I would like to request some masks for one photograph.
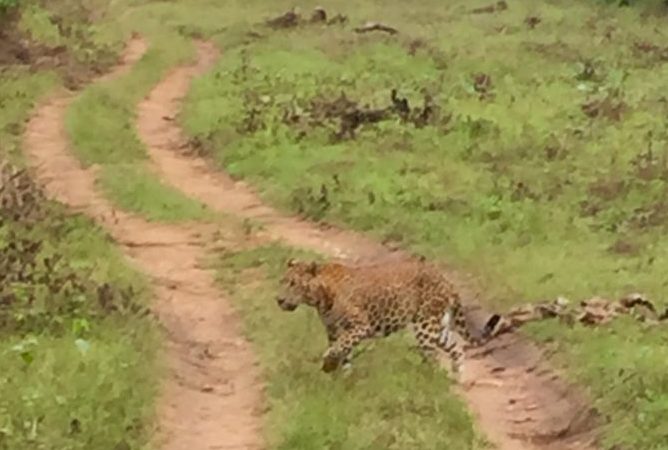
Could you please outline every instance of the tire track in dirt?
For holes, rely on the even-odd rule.
[[[545,449],[595,449],[595,416],[581,392],[561,380],[558,375],[545,364],[539,349],[517,334],[501,335],[474,356],[467,365],[467,378],[474,382],[465,388],[459,388],[461,395],[466,399],[482,430],[499,448],[506,450]],[[260,220],[268,236],[291,245],[316,251],[330,256],[358,260],[371,260],[406,257],[405,253],[392,251],[359,234],[334,228],[323,228],[297,218],[282,214],[262,203],[254,192],[244,182],[236,182],[223,172],[213,170],[206,161],[186,155],[183,151],[189,144],[173,119],[178,115],[182,101],[194,76],[212,67],[219,53],[211,44],[199,42],[197,46],[199,57],[197,64],[175,70],[164,79],[138,107],[138,130],[158,171],[165,181],[216,210],[242,218]],[[468,298],[477,301],[477,295],[457,272],[452,271],[452,275]],[[480,324],[485,316],[479,309],[471,315]]]
[[[209,70],[217,59],[219,54],[215,47],[207,42],[197,42],[199,57],[196,64],[176,69],[156,86],[147,99],[139,104],[137,128],[159,173],[167,180],[192,198],[198,198],[215,209],[243,218],[254,219],[270,225],[266,231],[271,238],[278,239],[297,247],[304,247],[336,257],[373,259],[387,256],[388,250],[381,245],[357,235],[331,228],[324,231],[307,222],[278,214],[271,208],[261,203],[245,183],[234,181],[224,173],[212,171],[205,160],[184,158],[181,150],[189,145],[174,121],[179,112],[182,100],[187,93],[192,79],[197,75]]]
[[[168,373],[164,381],[158,408],[158,428],[155,439],[157,446],[166,450],[232,449],[256,450],[263,448],[261,433],[262,386],[259,381],[257,365],[248,343],[241,338],[239,320],[229,304],[215,287],[214,275],[200,266],[200,260],[206,254],[203,243],[207,241],[208,227],[195,225],[187,227],[150,223],[134,215],[117,210],[95,190],[95,169],[84,169],[70,153],[64,123],[65,112],[74,98],[73,93],[63,92],[57,94],[37,108],[26,129],[24,140],[24,151],[49,196],[93,218],[110,233],[133,263],[150,277],[155,297],[153,307],[167,332],[166,353]],[[125,74],[148,48],[142,39],[136,37],[129,44],[120,65],[101,80]]]

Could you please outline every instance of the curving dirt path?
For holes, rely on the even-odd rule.
[[[150,223],[136,216],[115,210],[95,189],[95,169],[84,169],[70,153],[64,125],[65,112],[74,98],[71,93],[61,92],[39,106],[28,123],[24,139],[24,150],[49,196],[96,219],[120,245],[125,253],[153,281],[156,311],[167,332],[166,350],[168,374],[164,384],[158,415],[157,445],[166,450],[234,449],[255,450],[263,448],[260,430],[261,426],[262,390],[255,361],[249,345],[241,336],[238,317],[216,288],[213,274],[201,267],[199,262],[205,254],[203,243],[208,241],[208,227],[195,225],[183,227]],[[121,63],[109,74],[101,79],[119,76],[128,71],[146,50],[146,43],[136,36],[128,45]]]
[[[460,391],[474,413],[482,430],[501,450],[555,449],[595,449],[595,417],[581,393],[565,383],[544,363],[539,349],[519,336],[511,334],[499,337],[482,350],[468,364],[466,377],[474,382]],[[193,77],[211,67],[218,54],[212,45],[200,42],[198,46],[198,62],[194,65],[173,70],[138,107],[137,127],[157,170],[166,181],[216,210],[243,218],[259,220],[271,238],[279,239],[293,246],[311,249],[330,256],[359,260],[370,260],[404,256],[358,234],[333,228],[323,228],[297,218],[282,214],[262,203],[254,192],[244,182],[236,182],[225,174],[211,169],[206,161],[185,155],[182,150],[187,147],[187,141],[173,119],[178,115],[181,103]],[[452,277],[458,281],[468,298],[477,299],[477,294],[461,276],[452,270]],[[482,311],[471,313],[476,321],[484,320]]]

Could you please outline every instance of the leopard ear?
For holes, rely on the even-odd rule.
[[[294,258],[289,258],[286,263],[286,266],[289,267],[294,267],[299,262]]]
[[[314,276],[317,275],[318,267],[318,265],[316,261],[312,262],[308,265],[307,271],[309,274]]]

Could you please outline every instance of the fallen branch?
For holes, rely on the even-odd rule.
[[[399,96],[397,89],[392,89],[390,95],[390,104],[384,107],[374,109],[367,106],[361,106],[358,102],[348,99],[344,92],[336,99],[330,100],[321,96],[312,99],[305,105],[298,105],[296,101],[291,102],[284,106],[282,122],[306,133],[310,128],[319,127],[328,127],[336,122],[338,130],[333,133],[332,138],[336,141],[348,138],[354,139],[357,130],[365,124],[371,124],[397,118],[404,124],[412,124],[418,129],[434,123],[438,116],[438,108],[431,96],[426,93],[424,95],[423,105],[411,108],[407,99]]]
[[[354,31],[357,33],[364,33],[376,31],[380,31],[388,33],[393,35],[398,33],[398,30],[392,27],[376,22],[367,22],[360,27],[355,28]]]
[[[291,10],[286,12],[281,15],[274,18],[266,20],[266,25],[274,29],[290,28],[295,27],[299,24],[301,18],[294,8]]]
[[[471,13],[476,14],[491,13],[503,11],[509,8],[506,1],[502,0],[495,3],[497,4],[492,4],[487,6],[476,8],[470,11]]]
[[[553,301],[524,305],[513,308],[498,321],[492,334],[496,336],[513,331],[528,323],[555,318],[570,325],[577,323],[589,326],[599,326],[607,324],[620,316],[630,316],[641,322],[653,325],[668,321],[668,308],[660,314],[654,304],[641,294],[634,293],[626,296],[616,301],[595,297],[582,301],[573,307],[567,299],[560,297]]]

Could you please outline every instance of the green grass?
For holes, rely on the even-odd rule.
[[[246,332],[258,352],[267,383],[266,393],[270,408],[267,420],[267,430],[270,448],[289,450],[326,449],[368,449],[387,450],[407,448],[469,450],[480,449],[485,447],[460,399],[450,392],[448,377],[423,362],[404,335],[375,342],[356,360],[353,371],[348,377],[326,375],[320,371],[320,358],[326,347],[325,332],[315,312],[303,307],[291,314],[280,311],[274,301],[276,283],[287,257],[296,255],[293,250],[273,245],[237,252],[224,252],[215,260],[221,286],[230,291],[236,306],[243,315]]]
[[[117,164],[110,166],[105,166],[100,179],[100,183],[105,194],[124,210],[140,212],[146,219],[154,221],[173,222],[192,220],[212,220],[217,216],[203,205],[191,199],[179,191],[164,183],[156,176],[144,168],[129,164]]]
[[[159,334],[153,322],[143,314],[149,295],[145,279],[126,266],[119,251],[111,245],[110,239],[87,219],[67,214],[60,205],[40,203],[46,215],[38,222],[8,220],[4,210],[0,222],[0,264],[3,268],[0,286],[0,420],[0,450],[146,449],[151,434],[156,383],[160,368],[156,355]],[[0,159],[22,165],[21,138],[24,124],[34,105],[66,76],[70,68],[84,72],[104,66],[103,61],[121,37],[111,29],[99,34],[96,25],[86,20],[85,7],[94,3],[49,2],[42,10],[35,2],[21,1],[26,7],[20,26],[34,41],[65,46],[64,67],[30,69],[26,66],[4,67],[0,77]],[[66,23],[78,30],[76,35],[62,35],[48,19],[64,13]],[[42,247],[34,256],[11,248],[37,245]],[[108,302],[102,302],[96,288],[107,285]],[[45,268],[45,258],[56,261],[51,269]],[[104,14],[104,5],[98,4],[97,13]]]
[[[153,409],[160,366],[156,357],[159,333],[155,325],[145,314],[149,292],[144,278],[126,266],[121,254],[111,243],[108,236],[95,227],[89,219],[68,215],[57,205],[43,204],[47,217],[37,222],[3,220],[0,230],[0,249],[3,281],[0,291],[4,306],[0,309],[0,359],[3,363],[0,375],[0,450],[119,448],[145,448],[152,431]],[[24,250],[15,251],[11,245],[27,248],[38,243],[42,248],[33,256]],[[48,269],[45,260],[56,261]],[[107,285],[104,295],[97,290]],[[13,260],[14,264],[7,264],[6,258]]]
[[[32,285],[36,300],[32,305],[12,304],[0,314],[4,322],[10,317],[10,326],[1,331],[0,358],[3,362],[0,374],[0,450],[119,448],[144,448],[151,434],[154,400],[156,393],[158,333],[153,323],[145,317],[131,311],[110,313],[98,308],[95,287],[108,282],[116,294],[118,288],[134,288],[131,304],[142,306],[148,298],[144,280],[125,266],[121,256],[104,235],[87,220],[74,217],[50,221],[31,231],[31,238],[40,240],[49,250],[44,253],[62,255],[64,261],[59,270],[84,278],[91,288],[72,290],[69,298],[51,297],[44,298],[38,293],[50,288],[48,283]],[[39,305],[46,301],[45,311]],[[12,322],[18,329],[12,333]],[[28,233],[19,232],[25,239]]]
[[[384,239],[391,239],[432,258],[446,260],[476,274],[488,293],[490,307],[503,309],[519,303],[563,295],[575,299],[595,295],[614,296],[640,290],[665,307],[668,263],[665,232],[668,224],[666,158],[668,147],[664,93],[668,88],[668,67],[649,46],[637,51],[635,44],[665,42],[659,31],[664,18],[641,14],[639,9],[609,7],[600,2],[567,1],[533,2],[514,2],[505,13],[472,15],[466,11],[485,2],[443,2],[398,3],[352,7],[335,2],[327,10],[347,13],[353,23],[379,18],[402,31],[397,37],[373,35],[358,37],[349,29],[312,27],[272,33],[269,38],[227,52],[215,70],[195,82],[181,119],[187,131],[206,145],[212,157],[235,177],[247,178],[261,188],[268,201],[311,218],[349,226]],[[572,377],[590,388],[602,413],[611,420],[604,430],[605,448],[663,448],[668,437],[665,427],[656,426],[668,406],[666,385],[658,375],[668,370],[663,348],[668,334],[662,330],[645,331],[626,321],[610,331],[567,330],[547,324],[537,327],[541,335],[562,343],[559,361],[571,369]],[[362,127],[354,141],[332,142],[330,136],[337,126],[288,125],[282,120],[285,111],[305,111],[314,96],[335,98],[344,90],[348,98],[377,107],[389,105],[389,91],[396,86],[412,105],[421,105],[423,88],[432,94],[442,113],[428,126],[420,129],[393,120]],[[587,117],[581,106],[596,100],[625,104],[621,117]],[[472,80],[478,72],[491,76],[493,97],[481,101]],[[614,371],[622,365],[632,382],[616,381]],[[533,14],[542,20],[534,30],[524,25],[524,19]],[[246,131],[251,108],[260,111],[253,118],[257,131]],[[320,199],[322,185],[327,189],[327,201]],[[411,56],[416,39],[423,43]]]
[[[36,3],[28,3],[22,10],[19,25],[20,29],[29,34],[31,38],[38,42],[57,46],[65,44],[66,40],[56,25],[51,20],[52,16],[50,11],[46,10]]]
[[[41,72],[50,68],[58,73],[63,79],[65,85],[71,88],[83,84],[97,73],[105,71],[113,64],[127,34],[115,21],[110,8],[127,2],[111,2],[107,0],[88,0],[84,2],[33,0],[16,1],[19,5],[16,23],[9,23],[2,25],[8,29],[11,36],[20,36],[19,40],[31,47],[29,54],[30,64],[36,64]]]
[[[145,448],[150,437],[156,384],[150,380],[156,380],[155,351],[157,345],[156,332],[141,319],[96,323],[84,341],[71,335],[59,336],[41,335],[35,338],[5,338],[0,346],[3,369],[0,375],[0,449],[5,450],[119,448]]]
[[[26,119],[33,104],[43,94],[56,85],[57,80],[54,74],[39,73],[35,74],[9,73],[0,75],[0,92],[2,92],[0,108],[0,155],[15,162],[22,161],[20,146],[20,133],[22,129],[21,123]]]
[[[48,219],[35,225],[3,221],[0,227],[0,245],[2,257],[11,257],[5,246],[23,239],[43,244],[37,260],[58,255],[63,258],[54,272],[38,272],[39,264],[32,269],[34,274],[52,280],[70,276],[86,285],[50,295],[48,280],[29,284],[3,282],[2,293],[13,292],[19,297],[0,308],[0,362],[0,450],[119,448],[139,448],[146,444],[150,429],[155,392],[157,332],[150,320],[131,312],[109,314],[97,307],[95,287],[108,282],[113,290],[132,288],[136,293],[129,303],[139,306],[148,298],[144,280],[125,266],[118,251],[111,246],[107,237],[87,220],[76,216],[67,216],[55,205],[47,205]],[[22,159],[18,156],[21,126],[33,102],[56,82],[48,73],[0,79],[0,86],[11,86],[0,114],[0,139],[3,157],[11,155],[16,162]],[[3,271],[3,281],[13,274]]]

